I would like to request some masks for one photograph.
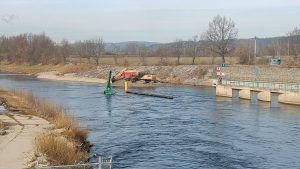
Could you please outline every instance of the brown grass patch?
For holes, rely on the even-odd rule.
[[[56,70],[62,74],[71,73],[76,73],[89,71],[94,70],[96,69],[96,65],[90,64],[69,64],[65,65],[57,69]]]
[[[2,121],[0,119],[0,129],[7,129],[7,128],[6,124]]]
[[[80,163],[85,162],[88,157],[88,154],[84,151],[80,149],[76,145],[76,143],[68,140],[66,138],[49,133],[43,133],[36,138],[35,143],[37,151],[43,154],[45,154],[48,161],[52,165],[59,165],[76,164]]]
[[[80,126],[79,122],[66,111],[63,107],[63,106],[47,102],[46,100],[37,97],[30,93],[19,91],[13,91],[14,95],[18,96],[21,100],[23,104],[24,104],[31,108],[27,110],[26,109],[25,113],[37,116],[44,118],[54,124],[56,128],[63,128],[66,130],[63,134],[70,138],[82,143],[85,142],[89,132],[86,128]]]
[[[19,73],[32,74],[36,74],[41,72],[56,71],[60,72],[61,74],[72,73],[84,72],[86,71],[95,70],[97,65],[85,63],[79,64],[70,64],[62,65],[64,64],[52,65],[46,65],[38,64],[34,65],[26,64],[18,64],[12,63],[14,64],[8,64],[0,63],[0,71],[4,72]]]
[[[51,71],[53,71],[58,68],[62,66],[60,65],[45,65],[39,64],[35,65],[25,64],[2,64],[1,62],[0,71],[6,72],[17,73],[34,74],[42,72]]]
[[[75,164],[79,163],[84,162],[88,159],[89,143],[86,139],[89,133],[87,129],[81,126],[78,121],[65,110],[62,105],[54,104],[50,103],[45,100],[35,96],[30,93],[22,91],[10,90],[4,90],[0,89],[1,96],[5,101],[5,108],[9,111],[17,111],[25,114],[37,116],[45,119],[54,124],[55,128],[61,129],[63,130],[56,130],[51,133],[42,134],[38,136],[35,140],[36,151],[38,156],[42,154],[46,156],[51,165]],[[9,125],[4,123],[0,119],[0,129]]]

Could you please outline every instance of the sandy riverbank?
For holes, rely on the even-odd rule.
[[[88,130],[82,126],[59,105],[52,104],[44,100],[25,92],[0,89],[0,105],[4,106],[6,109],[0,113],[0,129],[5,132],[0,135],[0,169],[13,169],[30,168],[34,167],[37,161],[43,165],[49,165],[72,164],[87,161],[90,142],[87,141]],[[45,137],[50,139],[43,140]],[[69,154],[65,154],[66,150]],[[62,147],[56,147],[60,145]]]
[[[84,77],[74,76],[77,74],[73,73],[70,73],[62,75],[58,74],[60,73],[56,71],[52,71],[48,72],[42,72],[37,74],[37,78],[42,79],[52,80],[61,81],[69,81],[80,82],[97,83],[106,83],[106,80],[104,79],[94,78],[88,77]]]
[[[0,135],[0,169],[18,169],[31,167],[31,163],[34,158],[34,141],[37,135],[44,132],[48,131],[54,127],[46,120],[39,117],[33,115],[23,114],[25,109],[28,110],[28,108],[20,104],[19,99],[6,90],[0,89],[0,99],[1,105],[5,105],[10,107],[10,110],[6,110],[0,114],[0,120],[5,126],[6,135]]]

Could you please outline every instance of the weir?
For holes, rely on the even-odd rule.
[[[260,101],[270,102],[271,105],[281,103],[300,105],[300,93],[290,91],[282,90],[257,88],[253,87],[230,86],[228,85],[217,85],[216,88],[216,94],[217,96],[230,97],[234,97],[236,92],[238,93],[238,98],[243,99],[251,100],[251,102],[255,102]]]

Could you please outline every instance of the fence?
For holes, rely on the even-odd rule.
[[[294,83],[289,83],[271,82],[265,82],[251,81],[247,81],[229,80],[225,80],[223,79],[221,83],[221,84],[225,85],[241,87],[247,87],[264,89],[275,90],[282,90],[286,91],[299,92],[300,94],[300,84]]]
[[[275,66],[250,66],[244,65],[242,66],[227,66],[222,69],[224,73],[223,79],[229,80],[250,81],[268,82],[273,83],[273,82],[284,83],[295,83],[300,84],[300,68],[286,68]]]
[[[108,158],[104,158],[100,156],[99,157],[99,161],[96,163],[77,164],[73,165],[66,165],[48,166],[40,166],[37,162],[36,169],[112,169],[112,156],[106,157]]]

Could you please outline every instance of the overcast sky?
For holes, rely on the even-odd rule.
[[[106,42],[135,41],[144,41],[167,42],[174,41],[176,38],[187,39],[195,35],[199,35],[207,29],[208,23],[215,16],[219,14],[231,18],[235,22],[239,32],[239,38],[266,37],[280,36],[285,34],[296,26],[300,27],[300,0],[197,0],[81,0],[0,0],[0,34],[9,35],[14,35],[22,33],[40,33],[44,32],[52,38],[58,40],[65,38],[72,41],[88,39],[98,36],[102,36]]]

